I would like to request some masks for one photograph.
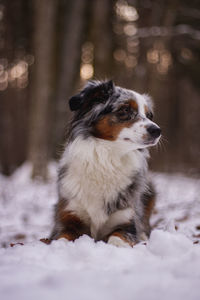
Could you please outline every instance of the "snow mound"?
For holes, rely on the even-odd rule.
[[[188,239],[185,235],[181,234],[173,234],[169,232],[164,232],[161,230],[153,230],[151,234],[149,243],[148,248],[153,254],[160,256],[164,258],[171,257],[180,257],[180,256],[185,254],[191,248],[192,244],[191,240]]]
[[[181,234],[165,232],[161,230],[154,230],[147,245],[141,244],[137,245],[132,249],[120,248],[100,242],[96,243],[87,236],[83,236],[74,242],[69,242],[63,239],[57,241],[53,241],[51,245],[47,245],[40,242],[30,242],[23,246],[17,245],[12,248],[4,249],[0,249],[0,265],[1,299],[56,299],[86,299],[109,300],[120,299],[124,300],[141,299],[167,299],[181,300],[186,299],[197,300],[200,296],[199,288],[200,268],[200,250],[198,245],[194,245],[188,238]]]

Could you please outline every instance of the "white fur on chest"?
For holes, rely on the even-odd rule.
[[[104,205],[109,202],[112,202],[117,196],[117,194],[131,184],[134,174],[140,169],[143,162],[143,157],[139,151],[133,151],[125,154],[120,147],[121,146],[112,142],[96,139],[89,139],[85,140],[77,138],[72,144],[68,145],[61,160],[61,166],[66,165],[68,167],[66,176],[61,179],[60,192],[62,196],[68,198],[68,204],[66,209],[74,211],[76,213],[86,221],[90,223],[93,228],[93,232],[97,230],[107,221],[108,217],[104,210]]]

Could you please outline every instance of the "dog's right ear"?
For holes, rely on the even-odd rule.
[[[80,93],[70,98],[69,103],[70,109],[71,111],[75,111],[81,108],[83,101],[83,97]]]

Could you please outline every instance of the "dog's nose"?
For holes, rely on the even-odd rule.
[[[147,130],[150,135],[154,138],[155,138],[159,137],[161,133],[161,129],[158,127],[154,125],[152,125],[148,127]]]

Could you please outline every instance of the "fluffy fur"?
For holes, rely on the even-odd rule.
[[[155,199],[155,194],[147,172],[148,147],[155,145],[158,141],[160,136],[160,129],[152,120],[152,100],[146,95],[141,95],[133,91],[115,86],[112,81],[104,82],[93,81],[88,83],[80,93],[70,99],[70,108],[75,112],[71,123],[67,142],[59,165],[58,184],[59,201],[55,209],[55,224],[50,239],[66,238],[71,241],[84,234],[88,234],[96,240],[101,240],[119,246],[129,247],[149,236],[150,231],[149,220]]]

